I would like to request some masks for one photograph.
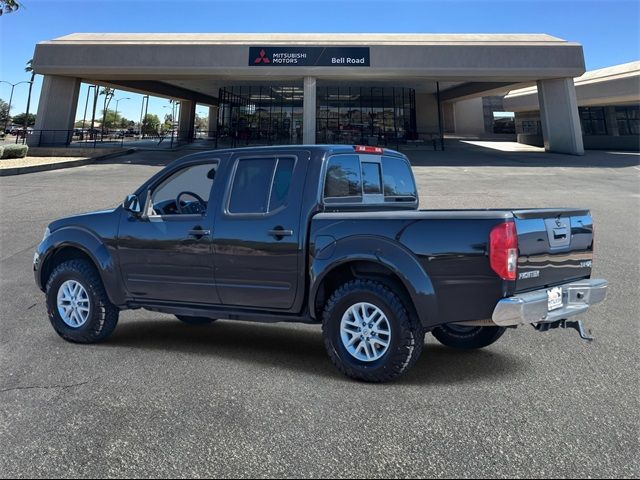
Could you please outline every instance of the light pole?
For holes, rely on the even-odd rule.
[[[15,83],[16,84],[6,81],[0,81],[0,83],[5,83],[9,85],[11,85],[11,91],[10,98],[8,106],[7,118],[5,120],[4,130],[2,131],[6,131],[7,129],[12,101],[13,94],[15,86],[16,86],[23,83],[33,83],[30,81],[23,81]]]
[[[83,117],[82,130],[82,134],[84,135],[85,126],[87,110],[88,106],[89,96],[90,93],[92,88],[94,89],[97,87],[94,85],[89,85],[87,89],[87,93],[84,111]]]
[[[130,100],[130,97],[122,97],[124,98],[116,99],[115,118],[115,122],[117,123],[118,105],[119,101],[124,100]]]

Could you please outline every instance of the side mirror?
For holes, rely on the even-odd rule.
[[[123,208],[137,216],[141,214],[141,207],[140,202],[136,194],[131,194],[126,197],[123,203]]]

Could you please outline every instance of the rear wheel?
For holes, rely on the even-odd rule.
[[[449,324],[435,328],[432,332],[433,335],[439,342],[448,347],[460,349],[477,349],[486,347],[494,343],[503,336],[506,330],[504,327],[482,326],[477,327]]]
[[[323,317],[323,333],[325,346],[334,365],[344,374],[352,378],[372,382],[383,382],[395,379],[415,364],[424,348],[424,330],[417,320],[412,316],[399,295],[382,283],[369,280],[353,280],[343,285],[334,292],[326,304]]]
[[[53,327],[58,334],[66,340],[78,343],[96,343],[104,340],[112,333],[117,324],[119,316],[119,309],[110,302],[98,273],[91,263],[85,260],[76,259],[63,262],[55,268],[48,279],[46,287],[48,316]]]
[[[176,315],[177,319],[185,323],[192,325],[203,325],[212,323],[216,321],[216,319],[205,317],[201,317],[181,315]]]

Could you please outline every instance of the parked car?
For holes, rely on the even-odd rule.
[[[606,298],[607,281],[591,278],[594,238],[592,217],[587,209],[418,210],[418,194],[408,158],[397,152],[381,148],[342,146],[265,147],[197,153],[175,161],[147,181],[116,209],[73,216],[50,223],[36,252],[33,265],[36,283],[46,294],[49,319],[58,334],[71,342],[92,343],[104,340],[115,330],[120,310],[141,308],[172,314],[187,324],[205,324],[221,319],[322,324],[325,348],[336,367],[349,377],[376,382],[395,379],[418,361],[427,331],[446,346],[464,349],[484,348],[500,339],[507,329],[530,324],[541,330],[572,326],[580,330],[583,324],[567,320]]]

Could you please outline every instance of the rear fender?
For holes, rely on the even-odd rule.
[[[312,316],[315,315],[315,301],[319,288],[327,274],[336,268],[347,263],[357,261],[368,261],[381,264],[393,272],[400,280],[409,294],[422,325],[426,327],[438,324],[438,309],[436,296],[431,280],[414,255],[401,244],[382,237],[362,236],[356,235],[329,244],[319,251],[315,251],[310,262],[310,281],[311,285],[308,306]]]

